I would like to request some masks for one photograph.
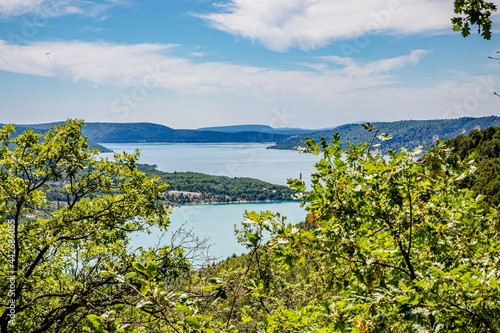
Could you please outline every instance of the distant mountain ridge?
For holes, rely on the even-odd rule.
[[[93,143],[153,143],[157,142],[176,143],[212,143],[235,142],[276,142],[270,149],[293,149],[298,146],[304,146],[303,142],[307,136],[317,140],[321,137],[330,138],[338,131],[342,142],[360,143],[370,141],[373,134],[365,130],[358,122],[320,130],[310,130],[299,128],[274,128],[264,125],[239,125],[201,128],[197,130],[175,129],[163,125],[145,122],[131,123],[103,123],[87,122],[83,128],[83,133]],[[416,120],[407,120],[392,122],[377,122],[371,123],[379,129],[379,133],[387,133],[393,136],[393,140],[381,143],[380,151],[402,147],[410,149],[425,143],[432,143],[439,138],[450,139],[462,134],[466,134],[475,129],[482,129],[493,126],[500,126],[500,117],[491,116],[478,118],[467,117],[455,119]],[[63,122],[23,125],[18,126],[44,130],[50,129],[52,125]]]
[[[290,136],[310,133],[318,131],[317,129],[290,128],[275,128],[265,125],[252,124],[248,125],[235,125],[229,126],[207,127],[196,129],[199,131],[213,131],[230,133],[234,133],[248,131],[256,132],[277,134],[290,135]]]
[[[15,128],[16,132],[11,136],[14,138],[18,136],[22,133],[28,129],[32,129],[39,130],[42,135],[46,133],[51,127],[52,126],[46,127],[48,128],[38,127],[33,127],[30,125],[15,125]],[[87,143],[90,149],[97,149],[99,152],[104,153],[112,152],[113,151],[91,140],[88,140]],[[65,122],[60,122],[58,123],[53,123],[57,125]],[[0,128],[6,125],[4,124],[0,124]]]
[[[468,117],[453,119],[417,120],[408,120],[392,122],[375,122],[371,124],[379,129],[379,134],[386,133],[394,137],[391,141],[377,142],[382,145],[378,148],[381,152],[390,149],[397,150],[400,146],[409,149],[424,145],[424,142],[430,144],[434,143],[438,138],[450,139],[462,134],[466,135],[475,129],[482,129],[494,126],[500,126],[500,117],[494,116],[476,118]],[[317,140],[323,137],[329,141],[337,131],[340,135],[340,140],[345,143],[347,141],[356,144],[370,141],[374,133],[366,130],[359,124],[346,124],[331,130],[314,132],[309,134],[292,136],[278,142],[269,148],[272,149],[293,149],[296,147],[306,147],[303,143],[307,137]]]
[[[289,136],[284,134],[259,132],[255,131],[231,132],[204,131],[196,130],[174,129],[163,125],[143,122],[135,123],[101,123],[87,122],[83,128],[83,135],[87,136],[91,141],[102,143],[145,143],[152,142],[185,143],[206,143],[229,142],[273,142],[284,139]],[[48,129],[55,123],[47,123],[43,124],[37,124],[21,125],[29,128]]]

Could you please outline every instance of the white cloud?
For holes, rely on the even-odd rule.
[[[137,117],[142,116],[155,109],[163,109],[166,104],[173,103],[180,98],[198,101],[218,100],[207,107],[210,115],[221,114],[220,108],[225,108],[225,118],[237,123],[240,112],[233,111],[246,108],[249,115],[263,115],[263,111],[249,110],[257,105],[264,108],[270,104],[287,105],[297,115],[294,126],[322,127],[317,123],[338,124],[360,120],[377,121],[418,118],[422,119],[491,114],[499,103],[491,91],[499,78],[493,77],[487,87],[475,77],[465,75],[449,74],[455,78],[442,82],[429,81],[427,87],[411,87],[400,82],[397,71],[404,67],[418,65],[419,61],[431,52],[426,50],[415,50],[408,54],[391,58],[362,63],[348,57],[328,56],[310,59],[295,70],[282,70],[248,66],[223,62],[200,62],[200,57],[195,60],[188,50],[184,58],[177,55],[180,51],[177,45],[152,44],[123,45],[100,42],[36,42],[26,45],[12,45],[5,41],[0,41],[0,71],[59,78],[64,80],[89,82],[89,86],[97,87],[106,86],[127,88],[127,94],[140,91],[134,88],[156,86],[181,95],[155,105],[156,96],[165,95],[160,91],[152,92]],[[252,101],[252,107],[228,103],[223,106],[226,99]],[[184,107],[186,112],[196,118],[196,112],[202,112],[197,108]]]
[[[414,65],[430,51],[415,50],[411,54],[367,63],[360,63],[347,58],[342,58],[343,67],[334,66],[332,69],[327,61],[311,62],[310,66],[320,71],[314,72],[307,70],[281,70],[247,66],[222,62],[192,62],[189,56],[185,58],[174,56],[172,51],[177,45],[153,44],[122,45],[100,42],[96,43],[82,42],[34,42],[28,45],[13,45],[0,40],[0,70],[33,75],[53,77],[76,81],[83,80],[94,84],[120,87],[150,85],[158,85],[166,89],[186,93],[210,94],[229,92],[247,96],[256,96],[280,94],[287,96],[299,95],[309,99],[324,99],[336,94],[342,94],[353,90],[384,86],[397,80],[390,73],[406,65]]]
[[[201,52],[191,52],[190,54],[195,57],[202,57],[206,55],[205,53]]]
[[[49,95],[19,100],[18,95],[6,96],[6,103],[16,110],[31,110],[35,103],[48,114],[58,114],[59,119],[85,116],[86,120],[101,121],[105,115],[117,121],[123,121],[121,113],[115,113],[111,101],[116,100],[123,101],[123,95],[133,96],[137,92],[136,104],[126,121],[146,121],[161,122],[178,128],[196,126],[238,123],[267,123],[272,108],[284,106],[296,116],[290,126],[317,128],[356,121],[390,121],[402,119],[421,119],[498,114],[498,98],[492,94],[500,79],[496,76],[481,79],[462,73],[450,73],[447,81],[427,80],[425,86],[416,87],[399,77],[398,69],[418,64],[431,51],[415,50],[409,54],[363,63],[347,57],[329,56],[308,58],[294,70],[282,70],[248,66],[223,62],[203,62],[201,58],[195,58],[187,50],[185,57],[178,56],[181,48],[176,45],[154,44],[123,45],[100,42],[35,42],[25,45],[13,45],[0,39],[0,71],[56,78],[85,83],[90,87],[98,87],[91,97],[75,92],[86,88],[76,85],[71,99],[65,99],[56,89]],[[140,86],[158,85],[161,89],[148,91],[147,99],[142,100]],[[498,75],[498,67],[484,72]],[[26,122],[33,121],[27,112]],[[15,117],[10,111],[5,117]],[[47,79],[48,84],[58,85]],[[115,86],[122,89],[107,89]]]
[[[318,58],[320,59],[335,64],[345,66],[345,71],[353,76],[369,75],[383,73],[399,69],[409,64],[416,65],[423,57],[431,52],[426,50],[415,50],[410,53],[412,54],[386,59],[384,59],[368,63],[362,66],[353,62],[353,59],[348,57],[330,56],[325,56]]]
[[[434,32],[451,28],[450,18],[453,17],[453,3],[448,0],[295,0],[231,0],[228,7],[224,7],[221,11],[199,16],[208,21],[213,27],[237,36],[242,36],[261,43],[271,50],[284,51],[291,47],[299,47],[305,50],[322,47],[334,41],[360,37],[368,33],[406,34],[426,32]]]
[[[23,15],[29,13],[35,13],[49,17],[54,17],[64,15],[82,15],[95,16],[100,14],[111,7],[119,5],[125,5],[129,3],[129,0],[88,0],[84,1],[74,0],[0,0],[0,16],[7,17],[13,17]]]
[[[43,1],[37,0],[2,0],[0,3],[0,13],[7,15],[18,15],[23,14],[27,12],[34,11],[38,9]]]

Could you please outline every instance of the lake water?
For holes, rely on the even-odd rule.
[[[105,143],[101,145],[116,152],[122,152],[133,153],[137,147],[141,152],[140,163],[151,164],[156,164],[159,170],[167,172],[176,172],[191,171],[214,175],[220,175],[232,177],[250,177],[266,181],[275,184],[286,185],[287,178],[299,178],[301,173],[307,181],[319,157],[309,154],[301,154],[296,151],[266,149],[271,143],[231,143],[209,144],[162,143],[140,144],[133,143],[121,144],[111,144]],[[101,156],[113,156],[110,153]]]
[[[306,213],[304,209],[300,207],[299,202],[273,202],[271,203],[249,203],[227,204],[197,205],[188,205],[178,208],[174,208],[170,217],[171,223],[165,236],[160,243],[165,244],[169,244],[172,233],[182,226],[188,230],[192,230],[195,235],[201,238],[209,238],[208,244],[212,244],[210,250],[210,254],[216,257],[223,259],[233,254],[240,254],[246,252],[245,247],[239,244],[234,234],[234,225],[240,225],[244,211],[267,211],[278,212],[287,217],[286,222],[295,224],[304,220]],[[131,246],[134,248],[141,247],[146,247],[158,244],[161,233],[156,228],[153,233],[149,234],[143,233],[133,235]]]
[[[302,174],[304,180],[309,181],[318,157],[308,154],[300,154],[296,151],[276,150],[265,149],[271,144],[262,143],[178,144],[164,143],[134,144],[109,144],[105,143],[104,146],[116,152],[122,152],[133,153],[137,147],[141,152],[139,163],[156,164],[159,170],[169,172],[178,172],[189,171],[233,177],[249,177],[263,180],[275,184],[286,185],[287,178],[298,178]],[[192,229],[195,234],[201,238],[210,238],[209,243],[213,244],[210,250],[211,255],[224,258],[234,253],[239,254],[245,251],[244,247],[239,245],[234,234],[234,226],[242,221],[244,211],[268,211],[278,212],[287,217],[287,222],[296,223],[303,221],[306,214],[305,210],[299,206],[299,202],[273,202],[265,203],[218,204],[210,205],[186,205],[179,208],[174,208],[170,218],[171,224],[165,238],[162,242],[168,244],[170,232],[175,230],[185,223],[185,229]],[[147,247],[158,243],[159,231],[148,234],[133,235],[132,246],[136,247],[140,246]],[[101,154],[101,156],[112,157],[113,154]]]

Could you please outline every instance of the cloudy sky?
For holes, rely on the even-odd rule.
[[[143,121],[163,124],[175,128],[196,128],[207,126],[242,124],[262,124],[277,127],[321,128],[359,121],[393,121],[405,119],[431,119],[469,116],[500,115],[500,99],[493,93],[500,90],[500,63],[487,57],[496,55],[500,48],[499,15],[493,16],[495,34],[489,42],[474,34],[465,39],[452,31],[453,1],[449,0],[106,0],[0,0],[0,123],[37,123],[79,118],[88,121],[136,122]]]

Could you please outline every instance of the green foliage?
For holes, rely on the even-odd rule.
[[[49,125],[43,128],[38,129],[38,128],[29,127],[25,127],[26,125],[24,126],[16,126],[16,131],[12,133],[11,134],[11,139],[15,138],[21,134],[28,129],[33,130],[36,132],[40,132],[43,135],[47,132],[52,128],[51,125]],[[102,153],[110,153],[113,151],[97,143],[90,140],[87,140],[87,142],[88,148],[92,150],[95,149]],[[15,145],[11,140],[11,148],[15,148]],[[0,124],[1,127],[4,124]],[[58,123],[61,124],[63,123]]]
[[[316,166],[317,171],[312,175],[312,192],[305,196],[305,203],[315,229],[299,229],[283,223],[272,223],[270,228],[273,238],[272,244],[275,255],[287,266],[302,265],[307,258],[321,261],[322,273],[332,293],[323,303],[311,302],[306,308],[288,308],[273,314],[267,321],[269,332],[315,331],[320,332],[431,332],[435,331],[458,332],[494,332],[500,329],[500,297],[498,282],[500,271],[500,246],[498,231],[498,212],[492,209],[488,211],[483,210],[482,197],[476,197],[470,190],[458,188],[457,183],[471,173],[469,161],[457,161],[441,141],[417,162],[414,157],[422,151],[409,152],[403,148],[399,153],[389,150],[389,156],[369,153],[369,143],[356,145],[347,143],[344,150],[337,134],[329,145],[323,138],[319,144],[312,140],[307,140],[307,151],[324,157]],[[297,192],[305,191],[305,185],[300,179],[289,183]]]
[[[211,333],[215,332],[214,328],[221,332],[222,323],[213,322],[213,315],[204,314],[200,312],[206,298],[213,302],[219,298],[226,299],[225,284],[219,279],[211,278],[206,285],[200,287],[200,278],[187,272],[175,283],[168,283],[166,277],[161,274],[159,262],[149,256],[145,263],[137,262],[132,263],[134,270],[125,275],[121,275],[110,271],[101,271],[102,275],[112,277],[116,281],[128,287],[133,291],[128,300],[127,307],[121,309],[122,315],[127,312],[132,313],[135,319],[133,324],[127,324],[128,331],[122,332],[150,332],[154,331],[167,332],[198,332]],[[109,325],[105,319],[107,314],[100,316],[86,316],[94,328],[95,332],[105,332],[105,325]],[[124,319],[114,318],[113,328]],[[88,325],[85,330],[94,332]]]
[[[133,329],[129,324],[121,325],[122,319],[116,317],[115,311],[109,311],[101,316],[93,315],[87,315],[88,320],[92,323],[92,327],[84,327],[82,332],[103,333],[134,333],[139,331]]]
[[[127,252],[128,233],[147,230],[154,225],[164,228],[168,226],[168,208],[157,203],[166,187],[157,177],[147,177],[136,169],[137,154],[115,154],[115,161],[101,160],[96,159],[97,151],[90,150],[85,137],[81,135],[82,121],[69,120],[64,124],[55,126],[43,135],[28,129],[11,140],[14,126],[8,125],[0,130],[0,215],[2,219],[0,237],[0,253],[12,253],[12,257],[5,255],[0,256],[0,303],[3,307],[0,314],[0,328],[2,332],[28,332],[61,331],[63,327],[72,327],[76,330],[81,330],[81,318],[88,314],[98,315],[108,311],[111,305],[125,303],[128,290],[112,283],[112,277],[98,274],[102,270],[111,267],[120,272],[129,270],[135,255]],[[56,182],[64,182],[65,199],[58,207],[51,206],[45,194]],[[11,302],[15,302],[15,318],[8,316],[10,310],[5,307]],[[15,279],[14,291],[10,292],[10,282]]]
[[[274,251],[269,247],[270,234],[276,230],[276,226],[282,226],[285,222],[285,217],[266,211],[259,214],[255,212],[245,212],[241,228],[235,230],[240,243],[244,244],[252,250],[249,254],[231,258],[217,265],[214,274],[218,274],[225,281],[237,281],[236,285],[241,286],[238,290],[230,289],[228,293],[234,302],[235,326],[242,332],[250,332],[263,331],[269,328],[269,322],[274,314],[278,314],[288,309],[299,309],[307,306],[312,303],[316,305],[329,295],[322,272],[316,258],[304,258],[300,266],[288,267],[291,269],[285,269],[282,263],[276,260]],[[222,304],[220,305],[228,308],[231,304]]]
[[[470,158],[475,160],[474,166],[476,169],[473,175],[464,179],[460,183],[460,187],[472,189],[476,195],[482,194],[486,196],[485,201],[488,205],[498,206],[500,203],[500,127],[491,127],[480,131],[474,130],[466,136],[461,135],[447,141],[446,145],[454,150],[455,155],[462,160]]]
[[[460,15],[451,19],[454,31],[460,31],[463,37],[466,37],[470,35],[470,28],[473,24],[478,26],[478,33],[485,39],[489,40],[491,37],[491,19],[490,19],[492,12],[496,11],[496,5],[492,2],[487,2],[483,0],[455,0],[454,5],[454,13]]]

